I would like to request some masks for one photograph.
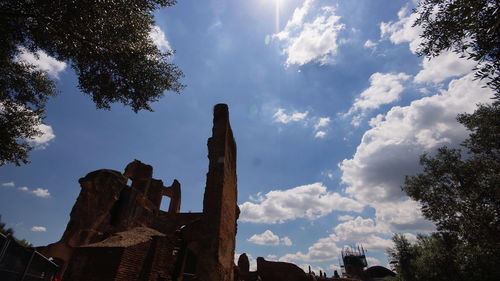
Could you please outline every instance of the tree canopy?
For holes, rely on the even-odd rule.
[[[489,86],[496,91],[496,97],[500,99],[500,0],[481,0],[477,1],[463,0],[421,0],[417,9],[418,17],[414,25],[423,27],[422,41],[418,51],[420,55],[432,57],[439,55],[442,51],[452,50],[478,62],[476,77],[481,79],[487,78]]]
[[[16,242],[25,247],[33,247],[33,245],[26,240],[24,239],[16,239],[14,236],[14,230],[11,228],[6,228],[6,224],[1,221],[1,215],[0,217],[0,233],[4,234],[5,236],[9,236],[13,237]]]
[[[19,59],[20,53],[27,50],[34,53],[40,50],[57,59],[69,63],[78,77],[78,86],[83,93],[90,95],[98,108],[109,109],[112,103],[119,102],[131,107],[135,112],[142,110],[152,110],[150,104],[157,101],[163,96],[165,91],[180,92],[184,85],[179,81],[183,74],[178,67],[168,61],[173,51],[161,51],[148,35],[154,24],[153,13],[157,8],[174,5],[176,0],[84,0],[80,1],[66,0],[57,1],[49,0],[0,0],[0,100],[0,165],[11,162],[17,165],[28,162],[28,153],[33,147],[28,140],[41,134],[38,126],[43,121],[46,101],[56,94],[55,84],[44,71],[38,70],[32,65]]]
[[[436,223],[438,232],[428,236],[419,235],[416,243],[412,244],[402,235],[393,236],[395,247],[389,250],[389,255],[398,262],[398,278],[405,281],[436,280],[499,280],[500,270],[497,266],[500,262],[500,144],[500,102],[496,101],[491,105],[480,105],[473,114],[460,114],[457,119],[471,132],[469,136],[461,145],[466,151],[444,147],[439,148],[435,155],[422,155],[423,172],[414,176],[406,177],[403,189],[410,197],[421,204],[424,217]]]
[[[415,11],[419,15],[414,25],[423,27],[422,41],[417,53],[431,58],[440,54],[444,51],[451,50],[477,62],[476,79],[487,79],[487,85],[495,91],[493,104],[479,105],[473,114],[460,114],[456,119],[470,131],[470,135],[461,145],[461,149],[445,147],[441,147],[434,153],[422,155],[420,161],[424,171],[414,176],[407,176],[402,189],[413,199],[420,202],[423,216],[437,225],[437,232],[430,235],[419,235],[414,243],[410,243],[406,237],[399,235],[393,236],[394,247],[388,250],[389,256],[397,262],[397,280],[412,281],[446,280],[483,281],[500,279],[500,235],[500,122],[500,2],[495,0],[472,1],[460,0],[421,0],[419,6]]]
[[[412,243],[403,235],[397,234],[393,236],[394,247],[388,250],[388,255],[392,260],[397,262],[396,265],[397,276],[389,280],[408,281],[454,281],[458,280],[465,281],[493,281],[498,280],[500,272],[497,265],[499,261],[498,256],[494,256],[487,252],[486,253],[477,248],[470,247],[462,242],[452,235],[445,233],[439,232],[428,235],[418,235],[416,241]]]
[[[439,148],[435,156],[423,155],[420,159],[424,169],[422,173],[415,176],[407,177],[403,189],[411,198],[421,203],[423,215],[436,223],[438,230],[456,235],[460,239],[472,245],[483,247],[489,247],[489,245],[500,245],[500,181],[500,119],[500,102],[492,105],[482,105],[472,114],[461,114],[458,118],[459,122],[466,126],[471,132],[470,137],[461,145],[467,150],[464,156],[461,150],[444,147]]]

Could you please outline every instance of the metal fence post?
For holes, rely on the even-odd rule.
[[[27,274],[32,261],[36,251],[33,247],[33,251],[30,257],[29,262],[28,262],[21,279],[20,281],[23,281],[25,278],[26,274]]]
[[[1,250],[0,248],[0,262],[2,261],[4,257],[8,247],[9,247],[10,241],[7,237],[1,234],[0,234],[1,235],[0,237],[4,239],[5,243],[2,248]]]

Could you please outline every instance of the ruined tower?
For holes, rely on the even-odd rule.
[[[214,107],[214,113],[212,135],[208,140],[208,150],[209,166],[203,203],[203,213],[181,213],[181,184],[175,179],[171,186],[165,187],[162,181],[153,178],[153,167],[136,160],[127,165],[123,174],[118,171],[103,169],[92,172],[79,180],[81,191],[71,213],[70,221],[60,241],[37,249],[43,254],[54,259],[60,266],[59,276],[64,275],[64,280],[79,281],[137,280],[146,281],[170,280],[181,281],[193,280],[208,281],[234,281],[234,259],[236,224],[239,214],[237,203],[236,147],[229,121],[228,105],[220,104]],[[168,212],[160,210],[162,196],[167,196],[171,199]],[[132,182],[130,186],[126,184],[129,178]]]
[[[204,219],[208,222],[207,229],[207,233],[209,238],[203,241],[203,246],[207,251],[201,254],[200,258],[204,259],[210,262],[203,265],[199,270],[200,275],[208,277],[205,280],[218,281],[228,281],[233,280],[233,270],[236,229],[236,221],[239,215],[239,209],[236,203],[237,197],[236,152],[236,147],[229,121],[229,114],[227,105],[223,104],[215,105],[213,124],[212,137],[208,139],[208,146],[209,170],[207,174],[207,178],[203,204]]]

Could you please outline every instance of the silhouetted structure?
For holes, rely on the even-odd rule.
[[[349,247],[344,247],[341,252],[343,267],[345,272],[343,272],[347,277],[351,277],[362,278],[363,274],[363,270],[367,265],[366,257],[364,248],[358,246],[357,249]]]
[[[396,276],[396,274],[392,271],[382,266],[372,266],[368,268],[363,272],[368,280],[374,280],[372,281],[379,280],[383,280],[388,276]]]
[[[395,276],[395,273],[388,269],[384,267],[380,266],[374,266],[366,268],[368,266],[366,258],[366,253],[365,249],[361,246],[356,246],[358,248],[344,247],[341,252],[343,266],[340,267],[345,271],[342,272],[344,277],[357,279],[365,281],[373,281],[384,280],[385,277],[391,276]]]
[[[290,263],[282,262],[267,261],[261,257],[257,257],[257,272],[260,277],[262,281],[306,281],[307,277],[306,273],[300,268],[294,264]]]
[[[0,280],[5,281],[22,281],[26,280],[35,281],[53,281],[58,269],[57,265],[40,254],[34,248],[21,246],[12,236],[6,236],[0,233]]]
[[[164,186],[162,181],[153,178],[153,167],[136,160],[128,164],[123,173],[113,170],[103,169],[92,172],[79,180],[81,191],[71,212],[70,220],[61,239],[57,242],[37,249],[61,267],[59,273],[65,281],[135,281],[187,281],[191,280],[210,281],[291,281],[376,280],[394,273],[384,268],[376,266],[363,270],[367,265],[365,251],[362,247],[355,249],[347,247],[342,250],[343,277],[328,278],[321,270],[318,277],[309,269],[309,275],[292,263],[267,261],[261,257],[257,258],[257,271],[250,272],[247,254],[240,255],[237,267],[234,263],[235,241],[239,211],[237,204],[236,147],[230,125],[227,105],[219,104],[214,109],[212,137],[208,139],[208,150],[209,166],[203,202],[203,213],[180,213],[181,201],[181,184],[176,180],[169,186]],[[163,196],[171,198],[168,211],[159,210]]]
[[[227,105],[219,104],[214,107],[214,114],[212,136],[208,141],[209,168],[204,196],[202,213],[180,213],[181,195],[181,185],[176,179],[171,186],[165,187],[162,181],[152,178],[154,168],[136,160],[127,165],[123,174],[117,171],[104,169],[92,172],[79,180],[81,192],[72,210],[70,220],[60,241],[40,248],[41,252],[61,265],[61,274],[64,274],[64,280],[78,281],[139,280],[144,281],[177,280],[233,281],[235,240],[239,210],[237,203],[236,146],[230,125]],[[168,213],[159,209],[163,195],[171,198]],[[131,186],[126,184],[130,178]]]

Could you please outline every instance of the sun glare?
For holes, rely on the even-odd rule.
[[[274,8],[275,15],[274,19],[275,23],[275,32],[279,32],[280,28],[280,11],[284,4],[285,4],[286,0],[259,0],[259,3],[265,6],[267,10],[268,9],[272,9]]]
[[[277,33],[280,31],[280,8],[284,0],[273,0],[275,3],[275,29]]]

